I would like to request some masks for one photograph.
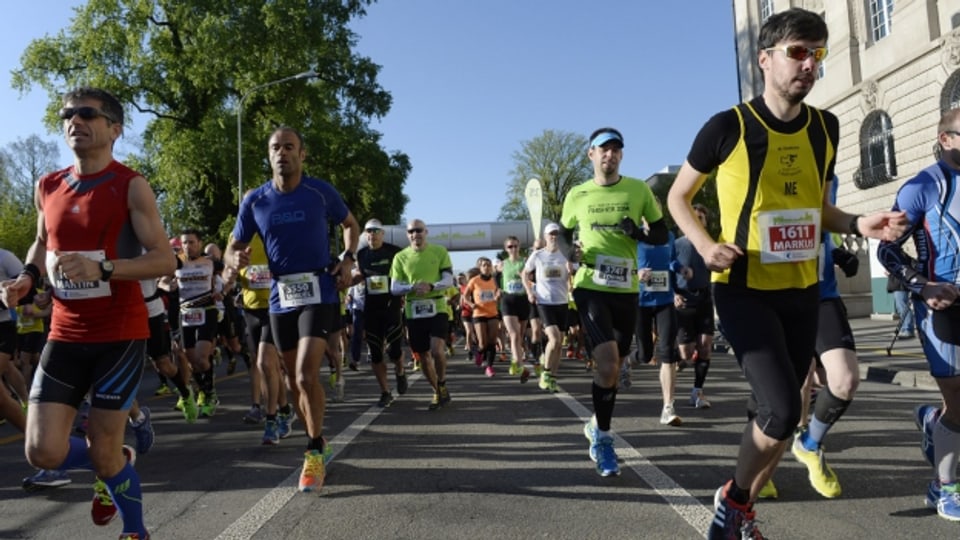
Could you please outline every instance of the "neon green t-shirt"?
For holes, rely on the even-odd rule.
[[[507,294],[522,295],[526,296],[526,291],[523,284],[521,275],[526,261],[521,259],[516,261],[512,261],[508,258],[503,261],[502,281],[501,288]]]
[[[448,252],[443,246],[432,244],[427,244],[422,251],[416,251],[410,247],[404,248],[394,257],[389,274],[392,281],[411,284],[420,282],[435,283],[439,281],[444,271],[452,272],[453,265]],[[443,289],[431,291],[422,295],[412,293],[406,294],[405,311],[406,317],[411,319],[431,317],[439,313],[448,314],[449,312]]]
[[[637,241],[624,234],[619,225],[623,217],[630,217],[640,226],[643,218],[649,223],[659,221],[663,216],[662,211],[649,186],[640,180],[622,176],[616,184],[605,186],[597,185],[592,179],[571,189],[565,198],[560,223],[567,229],[579,228],[579,238],[583,246],[582,263],[574,278],[573,287],[609,292],[628,293],[639,293],[639,285],[636,271]]]

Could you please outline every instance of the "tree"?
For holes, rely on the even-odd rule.
[[[14,72],[12,85],[23,93],[36,83],[52,97],[47,119],[52,129],[58,122],[54,113],[60,105],[59,95],[66,89],[82,85],[103,87],[115,93],[128,109],[146,117],[141,152],[126,157],[127,162],[145,175],[154,187],[168,230],[178,232],[189,225],[211,235],[230,228],[237,205],[237,108],[241,98],[255,87],[313,69],[319,76],[309,80],[294,80],[252,91],[243,102],[241,150],[243,154],[245,189],[259,185],[271,174],[266,160],[268,135],[277,125],[291,125],[303,134],[308,151],[305,172],[331,181],[344,194],[347,204],[359,218],[375,213],[385,221],[398,220],[407,200],[402,192],[411,165],[403,153],[388,153],[380,147],[381,135],[367,126],[370,120],[387,114],[392,98],[376,81],[380,66],[352,51],[357,36],[347,26],[352,18],[364,16],[372,0],[183,0],[91,0],[78,9],[67,30],[32,42],[21,56],[21,67]]]
[[[716,169],[707,176],[699,192],[694,196],[693,203],[703,205],[711,212],[708,220],[707,229],[713,239],[718,238],[720,230],[719,218],[719,206],[716,183]],[[669,229],[676,231],[676,225],[666,205],[666,197],[676,177],[676,173],[658,174],[656,182],[647,182],[661,203],[665,221]]]
[[[26,139],[19,139],[0,150],[0,247],[9,250],[22,259],[35,238],[36,228],[36,211],[33,199],[35,182],[44,174],[53,171],[58,167],[59,153],[56,143],[43,141],[38,135],[32,135]]]
[[[592,165],[587,155],[588,140],[581,135],[568,132],[545,130],[542,134],[531,140],[523,142],[521,149],[513,154],[514,167],[507,189],[507,200],[501,208],[499,220],[529,220],[529,215],[524,199],[525,186],[529,179],[537,177],[541,181],[543,196],[543,220],[557,222],[561,215],[564,198],[572,187],[587,180],[592,177]]]

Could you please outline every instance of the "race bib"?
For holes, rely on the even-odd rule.
[[[633,261],[628,258],[614,257],[603,255],[597,255],[593,270],[593,282],[598,285],[616,288],[623,288],[627,289],[631,287],[631,281],[633,270]]]
[[[522,281],[518,280],[507,281],[505,288],[506,292],[510,294],[520,294],[524,292]]]
[[[378,295],[389,294],[389,289],[388,284],[389,280],[388,276],[382,275],[377,276],[372,276],[368,277],[366,282],[367,294]]]
[[[318,276],[312,273],[301,273],[281,276],[278,280],[278,291],[280,299],[280,305],[285,308],[289,308],[321,303],[321,296]]]
[[[46,261],[48,275],[53,286],[55,295],[61,299],[69,300],[97,298],[111,296],[110,283],[98,280],[78,282],[68,280],[59,270],[54,268],[56,256],[52,250],[47,252]],[[98,263],[106,258],[104,250],[96,250],[92,251],[62,252],[79,254]]]
[[[558,265],[549,265],[543,267],[543,277],[546,279],[551,281],[561,279],[563,278],[563,267]]]
[[[479,302],[484,303],[495,301],[495,290],[481,290],[479,296]]]
[[[203,326],[206,321],[206,308],[181,308],[181,324],[185,327],[192,327]]]
[[[762,241],[760,257],[762,263],[800,262],[816,258],[818,253],[821,217],[821,210],[814,208],[809,209],[768,211],[758,213],[758,225]]]
[[[420,300],[413,300],[410,304],[409,310],[410,314],[410,318],[416,319],[427,318],[431,318],[437,314],[436,303],[435,299],[424,299]]]
[[[269,269],[268,265],[249,265],[246,270],[246,275],[250,289],[256,289],[261,290],[271,288],[272,275]]]
[[[649,282],[644,285],[645,289],[650,292],[665,292],[669,291],[669,271],[651,271],[650,275]]]

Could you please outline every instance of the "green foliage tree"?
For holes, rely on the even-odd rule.
[[[32,135],[25,139],[18,139],[0,150],[0,248],[7,249],[23,260],[36,235],[36,219],[37,215],[33,199],[35,182],[44,174],[56,170],[59,159],[59,153],[56,143],[44,141],[37,135]]]
[[[703,204],[710,212],[707,228],[711,236],[716,239],[719,235],[720,229],[719,218],[719,205],[716,184],[716,170],[709,174],[700,190],[693,199],[694,204]],[[662,173],[657,176],[656,182],[649,182],[652,190],[661,203],[667,227],[676,232],[678,236],[682,235],[676,228],[676,224],[669,212],[666,203],[666,198],[676,176],[675,172],[666,174]]]
[[[105,0],[91,0],[77,9],[68,29],[32,42],[21,56],[21,67],[13,73],[12,85],[24,93],[36,83],[52,97],[47,119],[51,128],[58,124],[55,114],[63,91],[82,85],[104,87],[117,95],[128,109],[147,118],[142,135],[142,151],[128,156],[125,160],[144,174],[156,190],[162,213],[171,233],[193,226],[222,240],[232,224],[238,203],[236,122],[238,105],[244,95],[241,118],[244,189],[259,185],[271,175],[266,159],[268,135],[279,125],[288,125],[302,132],[308,151],[305,172],[332,181],[358,219],[375,214],[386,222],[398,220],[407,201],[402,189],[411,168],[408,156],[398,152],[389,153],[380,146],[381,135],[367,125],[388,112],[392,97],[376,82],[380,66],[352,51],[358,37],[347,27],[352,18],[364,16],[372,0]],[[319,76],[250,90],[313,68]]]
[[[592,165],[587,156],[588,141],[584,136],[573,133],[552,130],[548,129],[533,139],[522,142],[521,149],[513,153],[514,166],[508,185],[506,194],[507,200],[500,209],[499,219],[520,221],[530,219],[524,198],[525,186],[529,179],[537,177],[541,181],[543,197],[543,222],[558,221],[561,215],[564,198],[572,187],[589,179],[592,175]]]

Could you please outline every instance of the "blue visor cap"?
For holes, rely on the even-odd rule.
[[[595,147],[599,147],[611,141],[617,142],[621,148],[625,145],[622,139],[619,135],[615,133],[610,131],[606,131],[596,136],[591,142],[591,146]]]

